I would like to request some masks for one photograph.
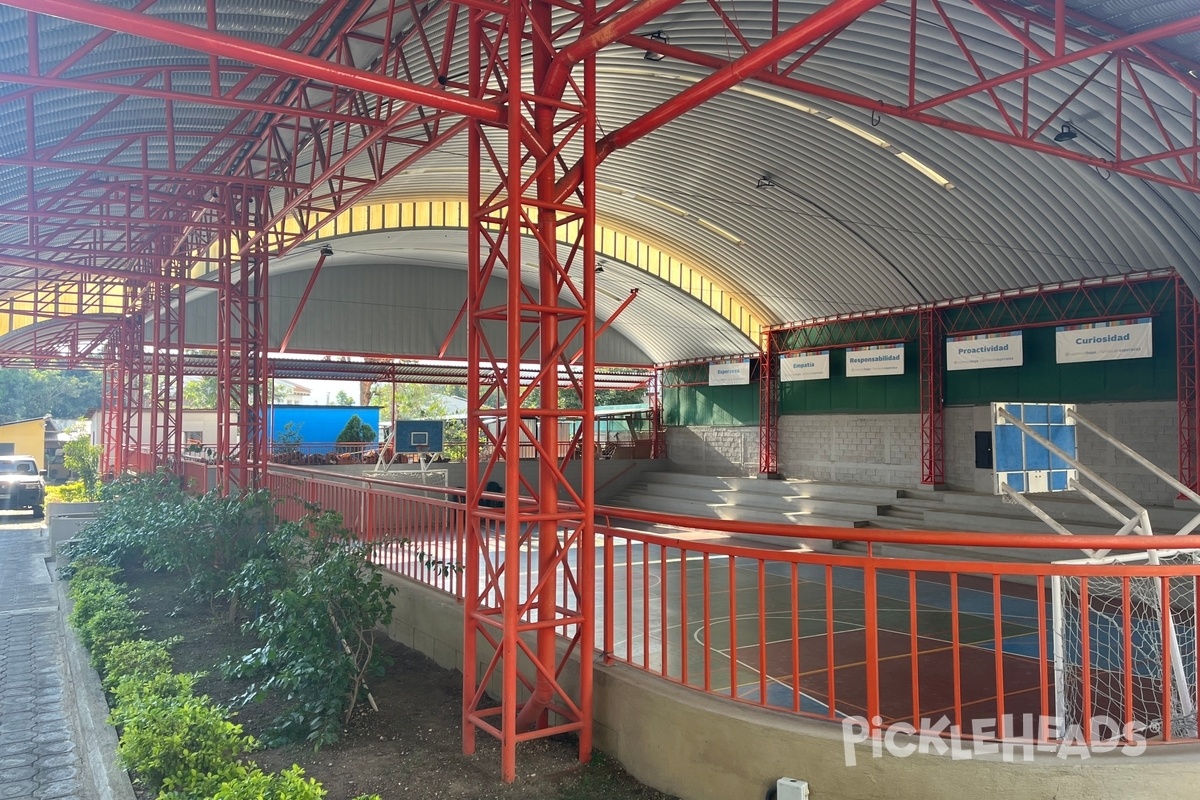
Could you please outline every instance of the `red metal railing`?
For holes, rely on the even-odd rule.
[[[1200,563],[1080,564],[1001,561],[1005,548],[1065,549],[1067,543],[1053,535],[803,528],[807,538],[867,542],[867,554],[766,549],[721,538],[732,531],[796,537],[796,526],[710,520],[603,507],[595,529],[604,544],[597,563],[597,647],[608,661],[618,661],[679,684],[744,703],[827,720],[862,717],[875,729],[898,725],[965,737],[1050,744],[1063,742],[1065,727],[1055,715],[1079,725],[1077,741],[1093,744],[1109,736],[1099,719],[1132,736],[1134,723],[1155,720],[1162,730],[1142,732],[1152,742],[1197,741],[1194,721],[1180,721],[1179,675],[1187,679],[1186,699],[1195,707],[1196,675],[1200,673],[1196,610]],[[267,481],[285,518],[298,519],[312,503],[342,513],[346,524],[375,546],[383,568],[463,598],[462,572],[438,567],[462,564],[464,513],[461,491],[324,475],[317,471],[271,466]],[[971,546],[998,556],[986,561],[957,561],[954,556],[880,557],[872,553],[881,545],[907,547]],[[1140,537],[1076,536],[1070,547],[1134,552],[1146,544]],[[497,510],[483,532],[494,565],[503,565],[502,511]],[[1069,630],[1052,602],[1068,582],[1074,589],[1075,620]],[[616,524],[622,520],[692,529],[684,536],[631,530]],[[521,594],[528,597],[535,553],[521,553]],[[1200,549],[1200,542],[1172,537],[1168,546],[1189,548]],[[1169,613],[1149,613],[1156,599]],[[1068,692],[1055,669],[1069,676]]]

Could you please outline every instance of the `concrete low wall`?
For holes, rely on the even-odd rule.
[[[597,747],[618,759],[639,781],[687,800],[759,800],[784,775],[809,781],[812,800],[874,800],[878,798],[924,800],[958,800],[965,796],[1068,800],[1122,800],[1193,796],[1200,781],[1200,747],[1153,747],[1136,758],[1114,752],[1083,759],[1076,755],[1061,759],[1052,753],[1038,753],[1032,762],[1008,763],[998,756],[976,756],[967,760],[932,754],[874,758],[869,743],[854,748],[855,766],[848,766],[841,726],[740,705],[672,684],[627,666],[596,664],[594,684],[595,738]],[[395,619],[387,631],[393,638],[430,656],[442,667],[462,669],[463,608],[450,597],[404,579],[389,578],[397,588]],[[578,679],[567,674],[566,684]]]
[[[83,527],[95,519],[101,504],[97,502],[52,502],[46,506],[46,522],[51,553],[57,556],[61,544],[75,537]]]

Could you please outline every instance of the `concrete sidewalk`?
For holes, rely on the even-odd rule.
[[[107,725],[107,710],[97,674],[88,665],[87,656],[66,625],[66,600],[63,584],[53,578],[46,529],[39,523],[26,523],[27,517],[12,516],[0,514],[0,800],[131,800],[134,796],[127,774],[117,764],[115,732]]]

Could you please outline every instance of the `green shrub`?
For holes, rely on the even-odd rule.
[[[395,589],[384,584],[381,571],[370,561],[371,547],[354,539],[342,526],[339,514],[322,514],[312,518],[312,536],[296,540],[290,581],[271,595],[266,611],[244,625],[263,644],[242,658],[223,667],[226,676],[256,679],[243,698],[247,702],[267,691],[276,691],[292,706],[275,721],[268,743],[307,741],[318,747],[335,741],[365,693],[366,681],[382,673],[385,661],[375,647],[375,630],[389,624],[392,612],[391,597]]]
[[[116,702],[111,715],[111,722],[118,727],[123,727],[139,713],[147,700],[153,698],[174,698],[181,699],[193,697],[195,683],[203,675],[199,673],[181,673],[159,672],[147,678],[131,677],[119,681],[113,692]]]
[[[216,706],[206,697],[141,695],[124,699],[114,719],[122,728],[118,753],[124,765],[135,774],[138,782],[152,790],[187,793],[240,777],[246,770],[236,759],[258,745],[252,737],[243,735],[241,726],[226,719],[224,710]]]
[[[146,547],[162,528],[164,520],[170,518],[169,510],[183,505],[185,500],[177,477],[164,473],[151,476],[126,476],[103,487],[97,518],[84,527],[74,541],[64,545],[63,550],[71,561],[61,572],[64,577],[72,577],[78,562],[118,566],[130,564],[141,557]]]
[[[92,666],[101,670],[109,651],[118,645],[136,636],[140,629],[138,622],[143,613],[130,608],[130,599],[123,585],[113,582],[116,569],[102,565],[86,565],[78,570],[71,582],[69,594],[75,603],[68,620],[78,633],[81,643],[89,650]]]
[[[76,481],[55,485],[46,486],[45,499],[47,503],[62,502],[82,502],[94,499],[89,496],[83,481]]]
[[[115,647],[137,636],[142,629],[138,621],[144,613],[128,607],[128,599],[122,596],[123,604],[101,608],[80,630],[80,639],[89,650],[91,665],[98,670],[102,669],[109,652]]]
[[[142,545],[146,566],[152,569],[164,569],[185,574],[188,578],[188,594],[199,600],[210,602],[224,595],[237,604],[227,591],[231,582],[247,561],[269,554],[271,549],[270,536],[276,525],[272,497],[265,489],[238,497],[226,497],[215,491],[187,501],[181,496],[178,503],[160,503],[153,534]]]
[[[243,776],[223,783],[207,796],[210,800],[321,800],[328,794],[315,779],[306,778],[303,769],[294,764],[291,768],[275,774],[266,773],[256,767],[251,769]]]
[[[83,491],[83,500],[96,500],[100,497],[99,463],[103,448],[92,444],[87,437],[77,437],[65,443],[63,447],[63,465],[69,471],[79,476],[79,483]]]
[[[147,681],[161,673],[171,673],[172,667],[170,648],[181,641],[180,636],[166,641],[158,641],[139,639],[123,642],[111,648],[104,660],[104,680],[105,688],[112,692],[122,682],[128,680]]]

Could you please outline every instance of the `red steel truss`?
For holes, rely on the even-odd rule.
[[[150,356],[151,405],[150,432],[150,452],[154,454],[156,464],[173,467],[181,461],[182,447],[185,307],[184,288],[178,284],[160,283],[152,288],[154,313],[151,323],[153,329]]]
[[[267,462],[267,405],[268,399],[267,328],[267,251],[262,239],[250,241],[259,221],[257,214],[262,204],[260,193],[249,191],[242,193],[232,193],[226,197],[229,218],[239,220],[244,236],[240,241],[221,240],[219,256],[217,382],[219,387],[217,441],[219,482],[223,491],[230,493],[257,488]]]
[[[1195,296],[1180,277],[1176,277],[1174,284],[1175,293],[1177,338],[1179,481],[1194,491],[1200,488],[1200,400],[1197,395],[1200,384],[1200,310]]]
[[[930,0],[932,15],[913,0],[906,10],[910,18],[906,85],[892,97],[880,97],[808,81],[796,76],[808,59],[839,36],[853,20],[877,4],[830,3],[846,10],[841,24],[749,68],[746,59],[766,50],[787,33],[754,47],[758,33],[740,31],[736,17],[717,15],[729,33],[730,48],[741,47],[745,54],[724,58],[687,49],[644,35],[622,37],[624,44],[731,76],[749,77],[773,87],[858,108],[873,119],[892,116],[1193,192],[1200,190],[1200,119],[1197,114],[1200,87],[1190,73],[1198,68],[1155,42],[1200,31],[1200,15],[1132,33],[1125,32],[1050,0],[1017,3],[1004,0],[972,0],[973,10],[949,9],[937,0]],[[1093,155],[1081,142],[1068,147],[1052,140],[1061,123],[1070,121],[1069,104],[1083,92],[1109,98],[1115,113],[1079,124],[1106,148]],[[961,53],[961,65],[976,76],[976,81],[946,91],[945,76],[958,71],[942,69],[943,55],[922,49],[923,42],[950,38]],[[1030,88],[1050,73],[1072,85],[1055,108],[1043,110],[1030,103]],[[1018,53],[1026,66],[1000,75],[986,76],[980,64],[990,61],[997,45]],[[1156,85],[1166,82],[1191,95],[1180,124],[1174,123],[1177,107]],[[607,136],[601,154],[633,133],[621,129]],[[1145,143],[1139,134],[1144,128],[1157,133],[1157,147]],[[776,33],[783,0],[776,0],[772,14]],[[990,118],[978,108],[981,100],[989,106]],[[906,13],[898,6],[889,6],[889,13]],[[1041,43],[1052,37],[1051,50]]]
[[[559,462],[559,424],[577,420],[583,453],[594,453],[594,408],[590,401],[579,411],[558,408],[559,370],[579,349],[582,380],[575,387],[582,398],[593,398],[595,360],[594,53],[576,52],[582,71],[556,50],[577,29],[589,29],[597,20],[591,0],[557,7],[573,17],[551,25],[551,4],[534,0],[494,10],[471,9],[470,95],[507,108],[506,130],[495,130],[477,120],[470,127],[468,327],[469,357],[467,487],[463,751],[474,752],[477,731],[489,733],[501,741],[503,779],[516,777],[516,745],[521,741],[568,732],[578,733],[580,760],[588,760],[591,748],[591,650],[594,645],[594,461],[581,458],[581,481],[573,485],[563,472],[570,455]],[[578,190],[555,202],[555,182],[566,150],[582,153],[583,177]],[[482,507],[482,492],[493,479],[502,483],[506,497],[503,512]],[[520,460],[510,456],[524,443],[532,443],[538,454],[536,476],[522,476]],[[533,358],[542,368],[532,382],[523,382],[518,371],[503,368]],[[575,231],[568,257],[561,259],[556,242],[562,229]],[[484,305],[486,289],[503,284],[506,300],[499,306]],[[525,547],[538,554],[526,580],[517,568]],[[578,655],[578,687],[567,683],[565,670]],[[490,705],[486,690],[499,684],[499,706]],[[488,461],[479,463],[481,437],[491,446]],[[527,71],[519,53],[532,49],[532,68]],[[536,253],[536,264],[524,265],[523,247]],[[568,643],[560,653],[558,636]]]
[[[763,355],[760,359],[759,382],[760,415],[759,436],[759,476],[778,476],[779,472],[778,460],[779,444],[779,396],[778,353],[775,347],[775,338],[768,332],[764,337]]]
[[[118,441],[120,434],[117,423],[120,418],[121,386],[122,373],[117,355],[120,347],[119,337],[115,335],[108,348],[108,355],[102,367],[102,394],[100,418],[101,422],[100,444],[101,448],[99,474],[105,481],[112,480],[118,473]]]
[[[326,0],[274,47],[221,33],[215,2],[204,5],[202,27],[171,22],[148,0],[127,9],[87,0],[0,0],[26,12],[30,64],[0,77],[19,88],[0,97],[0,111],[28,119],[25,145],[0,160],[24,176],[23,197],[0,205],[0,222],[24,230],[24,239],[6,244],[0,295],[28,304],[10,320],[57,318],[56,297],[67,287],[79,297],[70,314],[104,313],[110,287],[124,286],[123,321],[105,356],[105,470],[112,474],[132,465],[147,441],[160,462],[178,454],[184,339],[183,296],[188,286],[216,286],[218,299],[221,477],[227,491],[256,486],[266,453],[267,265],[412,164],[464,132],[470,136],[470,274],[466,321],[470,328],[470,446],[485,436],[494,457],[468,463],[470,506],[463,747],[482,729],[501,739],[504,778],[514,777],[517,742],[563,731],[579,731],[581,758],[590,750],[593,538],[593,466],[583,458],[581,481],[571,485],[558,458],[559,422],[579,422],[585,452],[592,452],[594,368],[594,176],[597,162],[743,80],[1026,149],[1188,191],[1200,190],[1198,90],[1183,61],[1155,41],[1200,30],[1200,15],[1130,35],[1068,9],[1062,0],[974,0],[973,11],[924,0],[886,10],[911,15],[907,84],[885,99],[803,80],[804,63],[881,4],[880,0],[835,0],[783,31],[783,0],[772,4],[770,37],[740,29],[737,17],[709,4],[730,35],[727,59],[635,35],[681,0],[618,1],[598,10],[593,1],[493,0],[364,3]],[[941,477],[939,324],[951,333],[1108,316],[1117,305],[1091,289],[1120,285],[1125,309],[1161,308],[1161,298],[1130,277],[1032,291],[847,317],[874,341],[921,338],[923,478]],[[594,53],[613,41],[713,70],[713,74],[598,141],[595,136]],[[824,321],[773,328],[762,364],[762,467],[778,470],[776,354],[796,348]],[[100,73],[86,71],[87,59],[116,30],[202,54]],[[1114,114],[1087,133],[1111,147],[1112,155],[1049,141],[1073,100],[1083,93],[1111,96]],[[77,127],[47,143],[35,125],[35,105],[64,92],[98,92],[111,99]],[[1192,299],[1189,342],[1180,346],[1181,462],[1197,484],[1196,321]],[[104,28],[56,63],[41,64],[43,14]],[[974,81],[947,88],[921,44],[935,36],[955,42]],[[1007,43],[1025,65],[1001,75],[985,73],[980,42]],[[1049,74],[1075,81],[1055,108],[1033,108],[1029,89]],[[526,587],[504,565],[536,540],[539,565]],[[133,102],[154,101],[160,117],[128,128],[112,124]],[[531,442],[539,454],[536,478],[522,477],[518,459],[496,459]],[[508,501],[502,512],[478,505],[487,481],[503,477]],[[65,332],[32,348],[42,356],[87,348]],[[587,408],[576,412],[557,408],[562,381],[574,380]],[[578,689],[565,688],[565,658],[582,651]],[[484,307],[484,290],[507,279],[504,306]],[[568,258],[560,258],[555,242],[559,229],[578,231]],[[1165,81],[1191,99],[1181,114],[1161,88]],[[483,689],[494,679],[502,688],[499,708],[486,707]],[[145,375],[150,375],[151,431],[142,430]],[[196,128],[205,109],[221,114],[221,125]],[[365,45],[379,50],[367,69],[355,59]],[[556,632],[570,641],[566,657],[555,651]],[[579,356],[578,378],[558,372]],[[523,265],[522,246],[537,254],[532,268]],[[990,117],[976,113],[980,97],[994,110]],[[560,494],[576,504],[569,512],[557,505]],[[467,77],[449,74],[469,58]],[[659,423],[655,455],[664,451]],[[523,377],[522,362],[540,365]]]
[[[944,431],[944,358],[942,322],[939,312],[931,308],[923,308],[918,315],[919,343],[919,363],[922,485],[937,486],[945,484]]]
[[[120,474],[139,465],[144,429],[145,374],[146,368],[144,353],[145,331],[144,317],[140,311],[134,311],[126,319],[117,354],[117,383],[118,399],[112,421],[114,429],[110,431],[114,437],[114,474]]]
[[[662,369],[657,367],[652,370],[650,380],[647,387],[648,404],[651,412],[652,438],[651,458],[656,459],[667,458],[666,431],[663,418],[662,375]]]

